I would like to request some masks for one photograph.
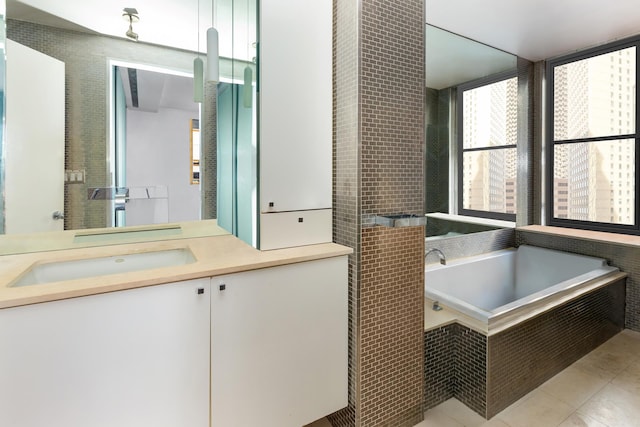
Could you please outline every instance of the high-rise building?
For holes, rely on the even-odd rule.
[[[629,48],[559,66],[554,68],[554,140],[558,141],[605,136],[623,135],[635,132],[635,48]],[[553,192],[555,217],[577,220],[630,224],[634,223],[635,153],[634,140],[611,140],[591,142],[577,142],[554,146],[554,175]]]
[[[515,146],[517,142],[517,77],[508,79],[465,91],[463,95],[463,148],[497,148],[488,150],[465,152],[463,159],[463,207],[467,209],[504,213],[515,213],[516,207],[517,150],[513,148],[499,148],[500,146],[511,145]]]

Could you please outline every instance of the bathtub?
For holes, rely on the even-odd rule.
[[[445,265],[435,264],[427,265],[425,272],[425,297],[436,302],[435,309],[441,307],[461,313],[485,325],[485,332],[489,334],[503,330],[513,324],[531,318],[556,306],[619,279],[625,275],[616,268],[609,266],[604,259],[523,245],[516,249],[512,248],[452,261]]]

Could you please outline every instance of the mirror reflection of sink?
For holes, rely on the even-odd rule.
[[[197,261],[190,250],[185,248],[121,255],[77,260],[35,264],[9,286],[14,287],[25,286],[99,276],[112,274],[132,272],[157,268],[190,264]]]

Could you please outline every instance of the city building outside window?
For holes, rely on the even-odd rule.
[[[637,66],[640,38],[634,38],[547,61],[547,183],[547,222],[551,225],[640,234],[636,192],[638,159],[637,154],[639,139],[637,127]]]
[[[458,88],[457,108],[459,144],[458,157],[458,210],[460,214],[514,221],[517,207],[517,148],[517,78],[513,72],[461,85]]]

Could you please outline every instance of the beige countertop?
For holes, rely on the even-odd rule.
[[[352,249],[341,245],[330,243],[266,251],[257,250],[231,235],[214,236],[90,247],[42,252],[0,256],[0,308],[5,308],[102,293],[226,274],[350,254]],[[188,248],[197,260],[189,264],[123,273],[19,287],[11,287],[10,284],[23,275],[25,271],[35,264],[105,257],[183,248]]]
[[[633,247],[640,247],[640,236],[615,233],[567,228],[562,227],[535,225],[518,227],[517,230],[536,233],[560,236],[600,242],[606,242]]]

